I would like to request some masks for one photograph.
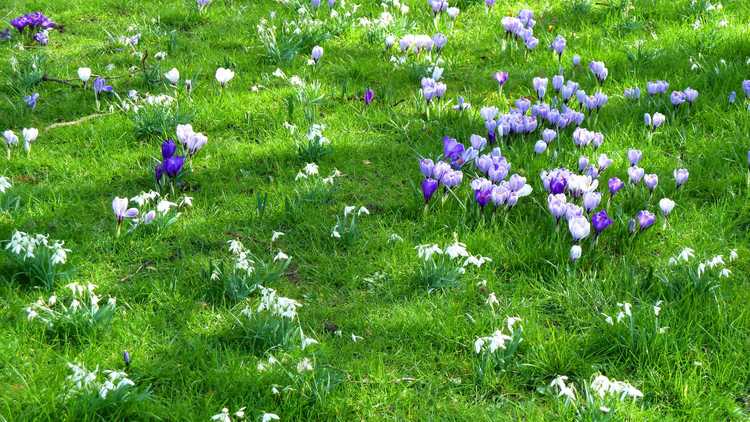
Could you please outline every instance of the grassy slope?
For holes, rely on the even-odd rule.
[[[66,25],[66,33],[51,36],[51,74],[73,78],[77,67],[87,65],[99,71],[111,62],[122,75],[135,59],[106,49],[104,29],[118,36],[132,23],[178,34],[163,68],[176,67],[196,81],[193,126],[210,136],[192,178],[195,207],[167,234],[159,238],[142,235],[115,244],[110,199],[148,189],[158,140],[136,141],[129,118],[116,114],[79,125],[42,133],[29,160],[21,155],[1,163],[1,174],[12,177],[25,202],[21,212],[0,216],[0,238],[8,238],[13,229],[49,233],[67,242],[81,281],[94,282],[123,305],[111,332],[82,345],[51,344],[26,322],[22,309],[40,295],[25,285],[0,283],[0,414],[11,420],[59,420],[67,413],[59,397],[69,360],[118,368],[122,349],[132,353],[139,382],[152,384],[157,401],[147,410],[168,420],[205,420],[225,405],[277,412],[285,419],[339,418],[344,419],[554,419],[557,404],[534,391],[560,373],[583,381],[596,371],[635,383],[646,395],[638,419],[724,419],[747,409],[750,368],[745,358],[748,348],[747,231],[750,220],[745,160],[750,123],[746,109],[727,107],[726,95],[748,77],[748,6],[727,1],[723,12],[731,26],[720,31],[690,29],[695,16],[687,1],[636,1],[627,14],[617,7],[573,7],[567,2],[532,2],[543,47],[559,32],[568,38],[567,63],[572,52],[608,63],[610,102],[597,123],[607,139],[601,150],[616,160],[609,173],[625,178],[627,147],[643,148],[645,168],[660,175],[659,196],[670,196],[679,203],[667,230],[659,228],[628,240],[622,221],[574,270],[566,263],[568,240],[554,238],[537,175],[544,168],[575,165],[578,156],[567,135],[558,159],[532,156],[530,143],[504,148],[516,171],[528,176],[536,194],[504,217],[481,225],[460,225],[457,209],[449,207],[423,216],[410,185],[418,179],[414,153],[437,155],[444,133],[463,139],[483,128],[478,117],[444,117],[426,124],[412,105],[417,81],[404,70],[394,71],[358,31],[325,43],[326,55],[317,76],[330,94],[321,115],[336,151],[320,163],[323,174],[336,167],[346,174],[332,204],[308,208],[300,221],[284,217],[280,198],[294,189],[293,177],[302,165],[282,125],[288,116],[282,100],[289,90],[279,85],[254,94],[248,88],[277,66],[263,62],[254,27],[261,14],[280,7],[271,2],[216,1],[206,16],[196,16],[186,2],[94,1],[15,1],[0,10],[4,17],[39,9]],[[272,229],[287,232],[282,244],[294,260],[295,282],[277,286],[285,295],[304,300],[301,321],[322,342],[322,359],[345,373],[346,380],[324,404],[277,402],[255,373],[255,357],[216,336],[215,331],[226,320],[228,306],[214,300],[200,273],[210,259],[225,256],[225,240],[238,233],[254,250],[265,250]],[[738,247],[743,258],[721,288],[721,307],[709,297],[690,297],[664,304],[664,322],[670,335],[652,356],[615,348],[601,331],[600,313],[622,300],[649,306],[662,296],[650,270],[688,244],[703,256]],[[499,16],[519,8],[504,1],[489,19],[480,6],[466,1],[455,32],[449,35],[445,77],[451,97],[461,94],[477,107],[499,101],[490,73],[505,68],[512,75],[504,94],[511,98],[531,94],[531,76],[554,72],[554,58],[540,47],[527,62],[499,50]],[[492,257],[495,262],[451,292],[429,294],[415,280],[414,244],[449,241],[455,231],[473,252]],[[623,87],[667,78],[674,88],[692,87],[701,91],[697,107],[648,141],[642,133],[641,115],[652,108],[632,106],[619,96]],[[60,85],[40,85],[41,104],[33,116],[23,111],[16,94],[6,87],[0,93],[0,130],[72,120],[93,112],[93,98]],[[505,315],[519,315],[525,319],[526,340],[514,368],[483,387],[473,380],[473,340],[494,330]],[[366,204],[374,214],[362,220],[364,236],[357,245],[345,250],[330,240],[330,229],[344,204]],[[237,76],[223,97],[217,97],[212,72],[228,58],[236,64]],[[475,283],[484,278],[502,302],[497,320],[490,314]],[[255,219],[255,192],[269,192],[273,207],[263,220]],[[670,172],[679,165],[691,169],[687,188],[674,193]],[[144,32],[143,45],[150,51],[167,50],[169,36]],[[379,98],[367,111],[352,98],[371,85]],[[431,32],[422,0],[410,2],[424,32]],[[115,80],[117,90],[145,89],[139,78]],[[623,199],[626,217],[641,208],[642,197]],[[323,322],[334,321],[345,334],[340,338],[324,334]],[[301,57],[283,68],[288,74],[308,72]],[[588,91],[595,86],[582,68],[574,76]],[[635,40],[644,40],[642,57],[631,61]],[[704,71],[691,72],[688,60],[692,56],[704,63]],[[4,70],[12,53],[6,45],[0,51]],[[399,233],[406,241],[390,247],[389,234]],[[386,275],[375,284],[366,279],[377,272]],[[350,333],[365,337],[353,344]]]

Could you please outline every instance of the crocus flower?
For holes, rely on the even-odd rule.
[[[606,154],[600,154],[597,161],[599,168],[600,171],[603,171],[607,169],[613,162],[613,160],[609,158]]]
[[[579,66],[581,62],[581,57],[577,54],[575,54],[572,58],[572,62],[573,66]]]
[[[23,130],[22,128],[22,133],[25,143],[25,144],[29,145],[34,142],[37,138],[39,133],[38,129],[34,128],[24,128]]]
[[[699,94],[697,90],[696,90],[689,87],[683,91],[685,98],[689,104],[693,104],[697,98]]]
[[[608,75],[608,70],[603,62],[599,61],[592,61],[589,65],[589,69],[595,76],[598,82],[601,84],[605,81]]]
[[[321,0],[311,0],[311,6],[313,9],[317,9],[320,5],[321,4]]]
[[[429,178],[433,176],[433,172],[435,167],[433,160],[429,159],[422,159],[419,163],[421,173],[427,178]]]
[[[234,78],[235,74],[231,69],[226,69],[221,67],[216,70],[215,76],[216,80],[220,83],[221,87],[224,88],[228,82]]]
[[[627,171],[628,173],[630,183],[635,184],[639,183],[642,179],[645,173],[645,169],[638,167],[629,167]]]
[[[535,143],[534,150],[536,154],[541,154],[545,152],[547,148],[547,143],[542,140],[539,140]]]
[[[638,100],[640,97],[641,93],[640,88],[636,87],[631,87],[633,88],[626,88],[624,91],[624,97],[631,100]]]
[[[550,48],[558,55],[559,60],[561,60],[561,57],[566,46],[566,39],[560,35],[558,35],[553,41],[551,44]]]
[[[33,36],[34,41],[38,43],[40,45],[44,46],[48,45],[49,41],[48,31],[44,30],[46,31],[41,31],[37,33]]]
[[[448,40],[446,36],[440,33],[436,33],[438,34],[433,35],[432,39],[434,48],[437,52],[441,51],[447,43]]]
[[[548,209],[553,216],[558,223],[560,218],[566,214],[567,206],[567,197],[563,193],[559,194],[548,194]]]
[[[429,202],[429,201],[437,189],[439,184],[437,180],[430,178],[425,178],[421,183],[421,188],[425,203]]]
[[[177,68],[172,68],[171,70],[164,74],[165,79],[167,79],[172,85],[176,85],[178,82],[180,78],[180,73]]]
[[[9,28],[3,29],[5,30],[0,31],[0,41],[7,41],[11,40],[11,32]]]
[[[554,90],[560,93],[564,85],[564,79],[563,75],[554,75],[552,79],[552,85]]]
[[[123,354],[123,360],[126,366],[129,367],[131,362],[131,358],[129,353],[128,351],[124,351]]]
[[[190,157],[194,156],[202,147],[206,145],[207,141],[207,136],[201,133],[193,133],[185,144],[185,146],[187,149]]]
[[[34,93],[32,94],[24,97],[24,100],[28,107],[34,110],[36,106],[38,101],[39,95],[38,93]]]
[[[106,80],[105,79],[101,77],[97,77],[94,82],[93,84],[93,88],[96,94],[98,95],[104,92],[111,92],[113,91],[113,87],[109,85],[106,84]]]
[[[675,202],[668,198],[662,198],[659,202],[659,206],[663,216],[666,217],[669,215],[675,206]]]
[[[624,185],[624,184],[619,178],[615,177],[609,179],[608,184],[609,191],[612,196],[614,196]]]
[[[367,88],[364,94],[363,98],[365,105],[370,105],[374,99],[375,95],[374,91],[371,88]]]
[[[463,111],[470,108],[471,104],[467,102],[465,102],[465,100],[462,96],[458,96],[460,97],[457,97],[457,104],[453,106],[453,110]]]
[[[77,70],[77,71],[79,79],[83,82],[84,85],[89,81],[92,75],[92,72],[90,68],[86,67],[82,67]]]
[[[112,202],[112,208],[119,226],[125,218],[135,218],[138,214],[138,208],[128,208],[129,200],[126,198],[115,197]]]
[[[731,91],[729,95],[728,96],[728,100],[729,104],[734,104],[736,100],[736,97],[737,95],[735,91]]]
[[[642,158],[642,153],[640,150],[634,149],[629,149],[627,153],[628,159],[630,163],[631,166],[635,166],[639,163]]]
[[[597,208],[601,200],[601,193],[594,191],[590,191],[585,193],[584,194],[583,199],[583,203],[584,209],[588,212],[590,212]]]
[[[673,106],[677,107],[686,102],[686,97],[684,93],[680,91],[673,91],[670,96],[670,100]]]
[[[580,245],[573,245],[570,250],[570,257],[571,261],[576,262],[582,255],[582,249]]]
[[[599,235],[608,227],[614,223],[607,214],[606,210],[602,210],[592,215],[592,224],[594,227],[595,232],[595,236]]]
[[[556,137],[557,136],[557,132],[553,130],[549,129],[544,129],[542,132],[542,139],[548,144],[552,142]]]
[[[649,211],[645,210],[641,210],[636,215],[636,220],[638,224],[639,229],[642,231],[648,228],[654,224],[656,219],[655,215]]]
[[[179,174],[184,164],[185,156],[177,156],[175,155],[163,161],[163,171],[171,178],[176,178]]]
[[[580,156],[578,162],[579,167],[579,171],[583,172],[589,165],[589,161],[588,157],[584,156]]]
[[[589,222],[586,218],[581,216],[577,216],[572,218],[568,220],[568,227],[573,239],[577,242],[585,238],[590,234],[591,226]]]
[[[311,53],[311,57],[314,62],[315,63],[319,63],[318,62],[323,55],[324,51],[323,48],[318,45],[314,46]]]
[[[509,76],[508,72],[504,71],[499,71],[494,74],[494,78],[498,84],[498,85],[501,89],[507,81]]]
[[[162,158],[164,160],[166,160],[172,157],[175,153],[177,148],[175,143],[172,139],[168,139],[163,142],[161,146]]]
[[[658,176],[655,174],[645,174],[643,178],[644,183],[650,191],[654,192],[653,191],[656,187],[658,183]]]
[[[539,100],[542,100],[545,95],[548,83],[548,79],[546,78],[535,77],[534,79],[533,77],[533,85],[536,92]]]
[[[463,173],[459,170],[450,170],[443,175],[441,181],[444,185],[444,186],[448,188],[452,188],[457,186],[461,184],[463,177]]]
[[[743,80],[742,85],[742,87],[746,97],[750,98],[750,80]]]
[[[6,146],[9,147],[17,145],[19,140],[16,134],[11,130],[7,130],[3,132],[3,136],[5,140]]]
[[[455,20],[458,16],[460,13],[460,9],[456,7],[449,7],[446,12],[449,17],[451,20]]]
[[[677,188],[681,187],[688,179],[689,175],[688,169],[681,168],[679,169],[675,169],[673,173],[675,179],[676,185]]]

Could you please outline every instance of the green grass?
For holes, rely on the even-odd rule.
[[[742,1],[726,1],[722,10],[707,13],[689,0],[532,1],[540,47],[528,56],[501,50],[501,16],[517,13],[522,5],[500,0],[488,17],[480,1],[456,1],[462,10],[443,55],[448,99],[461,95],[474,106],[468,114],[424,112],[417,99],[420,76],[407,66],[394,69],[382,51],[382,41],[356,26],[320,42],[326,53],[315,69],[305,64],[314,41],[304,39],[299,54],[289,63],[274,63],[265,56],[255,26],[274,9],[281,20],[296,13],[273,1],[217,0],[201,15],[192,1],[146,2],[132,0],[50,1],[11,0],[0,7],[2,21],[38,9],[66,27],[64,33],[51,32],[49,47],[17,50],[15,41],[0,44],[0,130],[37,126],[41,133],[28,158],[17,148],[11,160],[0,160],[0,174],[12,179],[21,208],[0,214],[0,240],[19,230],[64,240],[76,271],[72,281],[98,284],[101,294],[117,297],[118,309],[110,329],[73,341],[52,337],[26,320],[25,307],[48,294],[15,277],[9,256],[0,259],[0,420],[207,420],[223,408],[247,407],[248,419],[258,420],[263,412],[275,412],[284,420],[575,420],[556,397],[539,391],[558,375],[567,375],[580,389],[596,372],[636,385],[646,397],[615,412],[614,420],[746,420],[750,414],[750,316],[747,272],[750,268],[750,185],[746,158],[750,125],[740,83],[750,77],[749,5]],[[444,134],[466,142],[472,133],[485,133],[478,111],[483,105],[502,105],[492,74],[500,69],[511,72],[504,99],[532,96],[531,77],[555,74],[556,60],[546,47],[557,34],[566,36],[565,73],[591,94],[596,86],[585,65],[591,60],[603,60],[611,72],[603,90],[610,98],[593,128],[606,136],[602,151],[615,161],[600,180],[615,176],[627,180],[627,148],[644,150],[643,167],[661,178],[655,196],[631,188],[616,198],[615,223],[575,266],[568,261],[570,237],[553,229],[538,173],[556,167],[576,168],[579,154],[568,132],[555,142],[559,155],[533,155],[533,138],[501,146],[516,172],[527,177],[535,192],[513,209],[483,220],[469,217],[454,199],[425,211],[415,188],[420,180],[416,157],[439,155]],[[184,194],[195,199],[175,225],[158,234],[141,232],[116,238],[111,199],[150,190],[162,135],[139,135],[127,113],[108,113],[79,123],[45,130],[51,124],[73,121],[96,113],[93,93],[50,81],[27,87],[12,75],[10,62],[44,54],[49,77],[75,80],[78,66],[106,74],[121,97],[129,91],[174,94],[163,82],[148,86],[141,72],[128,72],[141,61],[108,39],[124,34],[131,25],[143,34],[139,47],[163,73],[175,66],[195,84],[192,95],[179,94],[180,105],[196,130],[208,134],[208,145],[197,154]],[[290,369],[305,354],[339,381],[323,399],[300,389],[275,396],[270,387],[285,382],[279,373],[258,373],[256,365],[266,355],[236,338],[231,315],[236,309],[203,274],[211,261],[227,258],[226,241],[235,237],[258,256],[273,256],[279,247],[293,258],[285,276],[271,288],[304,303],[298,318],[305,333],[321,342],[308,350],[290,352]],[[284,122],[306,127],[300,106],[288,112],[289,84],[269,75],[277,68],[308,81],[319,80],[324,97],[313,120],[324,125],[334,150],[318,161],[322,175],[341,170],[330,199],[304,202],[291,212],[283,202],[299,185],[294,176],[304,165]],[[153,399],[128,410],[97,414],[64,401],[68,361],[122,370],[122,351],[132,354],[131,376],[140,386],[150,386]],[[470,251],[494,260],[479,270],[468,270],[456,288],[430,292],[420,281],[415,244],[451,242],[455,233]],[[664,274],[680,286],[689,280],[666,263],[686,245],[696,250],[696,261],[737,249],[739,256],[717,289],[672,291],[661,281]],[[503,326],[506,316],[522,317],[525,338],[511,364],[479,383],[473,341]],[[663,299],[660,324],[670,328],[659,336],[626,341],[602,320],[624,301],[646,310]],[[696,105],[673,120],[668,108],[624,100],[623,89],[657,79],[669,80],[671,89],[694,88],[701,92]],[[666,228],[658,225],[634,237],[627,233],[627,219],[666,196],[678,202]],[[358,219],[360,235],[347,246],[331,238],[331,230],[345,205],[365,205],[372,214]],[[409,0],[411,32],[433,34],[432,20],[425,0]],[[651,139],[645,135],[641,115],[659,110],[668,115],[668,122]],[[221,93],[213,77],[216,67],[231,65],[237,75]],[[690,181],[677,192],[671,172],[679,166],[690,169]],[[356,16],[377,17],[382,9],[377,2],[364,1]],[[40,92],[37,110],[28,111],[21,96]],[[366,108],[359,99],[368,86],[376,91],[375,103]],[[488,292],[495,292],[500,303],[494,312],[485,304]],[[256,195],[269,195],[264,215],[257,212]],[[573,53],[582,55],[584,67],[571,71]],[[273,230],[287,233],[273,248],[269,242]],[[738,105],[728,105],[727,94],[738,90]],[[458,196],[469,197],[467,173]],[[169,53],[162,63],[152,60],[158,50]],[[342,332],[339,337],[325,328],[333,323]],[[702,29],[690,26],[700,16]],[[691,71],[690,58],[701,66]]]

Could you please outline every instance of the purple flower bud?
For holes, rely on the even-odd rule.
[[[106,84],[106,80],[105,79],[101,77],[97,77],[94,82],[93,84],[93,88],[95,92],[97,95],[102,93],[103,92],[112,92],[113,90],[112,86]]]
[[[317,9],[320,5],[321,4],[321,0],[311,0],[311,6],[313,9]]]
[[[582,255],[582,250],[581,246],[576,244],[576,245],[571,246],[570,253],[570,257],[571,261],[576,262]]]
[[[182,170],[184,164],[185,158],[184,156],[171,156],[171,157],[163,161],[163,171],[171,178],[176,178]]]
[[[504,85],[507,81],[509,76],[508,72],[504,71],[499,71],[494,74],[494,78],[500,87],[504,86]]]
[[[656,187],[658,183],[658,176],[655,174],[645,174],[643,178],[644,183],[650,191],[653,191]]]
[[[578,66],[580,65],[581,61],[581,57],[577,54],[575,54],[572,58],[572,64],[577,67]]]
[[[486,139],[478,135],[474,134],[473,133],[470,137],[470,141],[471,145],[475,150],[480,151],[484,149],[487,143]]]
[[[699,94],[697,90],[687,87],[683,92],[688,103],[693,104],[697,98]]]
[[[565,38],[559,35],[553,40],[553,41],[550,47],[559,57],[562,55],[564,50],[566,46],[566,42]]]
[[[127,368],[128,367],[129,367],[131,362],[131,358],[129,353],[128,351],[124,351],[123,354],[123,360]]]
[[[546,78],[534,77],[533,80],[533,85],[536,92],[539,100],[542,100],[545,95],[548,83],[548,79]]]
[[[550,143],[557,137],[557,132],[553,130],[549,129],[544,129],[542,133],[542,138],[545,142],[549,144]]]
[[[443,148],[444,156],[451,159],[452,162],[460,158],[465,149],[464,145],[456,141],[456,139],[445,136],[443,139]]]
[[[639,163],[642,158],[642,153],[640,150],[634,149],[629,149],[627,153],[628,159],[630,163],[631,166],[635,166]]]
[[[645,169],[638,167],[629,167],[627,171],[628,173],[630,183],[635,184],[639,183],[642,179],[645,173]]]
[[[560,92],[562,89],[564,82],[564,77],[561,75],[555,75],[552,79],[552,85],[554,90],[558,92]]]
[[[539,140],[535,143],[534,150],[536,154],[541,154],[545,152],[547,148],[547,142],[546,144],[543,140]]]
[[[437,34],[436,34],[432,37],[433,43],[435,50],[439,52],[443,49],[447,42],[448,41],[446,36],[440,33],[439,33]]]
[[[435,167],[433,160],[429,159],[422,159],[419,163],[421,173],[427,178],[429,178],[433,176],[433,171]]]
[[[563,175],[559,175],[551,179],[549,183],[550,192],[553,194],[559,194],[564,193],[567,187],[567,179]]]
[[[631,100],[638,100],[640,97],[641,93],[640,88],[636,87],[631,87],[633,88],[626,88],[624,91],[624,97]]]
[[[166,160],[172,157],[176,151],[176,146],[175,142],[171,139],[168,139],[163,142],[161,146],[162,158],[164,160]]]
[[[619,178],[615,177],[614,178],[610,178],[608,182],[608,186],[610,194],[613,196],[624,186],[624,184]]]
[[[525,98],[519,98],[515,103],[516,108],[518,109],[520,114],[524,115],[529,108],[530,108],[531,104],[530,100],[529,100]]]
[[[559,222],[560,218],[566,214],[567,206],[567,197],[563,194],[548,194],[548,208],[553,217]]]
[[[374,99],[375,95],[374,91],[370,88],[367,88],[364,94],[363,98],[365,105],[370,105]]]
[[[596,235],[597,236],[603,231],[610,226],[613,222],[609,217],[605,209],[598,212],[592,215],[592,224],[594,227]]]
[[[449,164],[443,161],[438,161],[440,162],[435,163],[432,175],[432,177],[436,179],[440,182],[442,182],[443,177],[448,173],[452,171],[452,170]]]
[[[675,202],[670,199],[666,198],[662,198],[659,202],[659,206],[661,210],[663,216],[666,217],[669,215],[675,206]]]
[[[684,93],[680,91],[672,91],[671,96],[670,94],[670,99],[673,106],[677,107],[684,103],[686,101],[686,97]]]
[[[743,80],[742,85],[742,87],[746,97],[750,98],[750,80]]]
[[[588,212],[590,212],[597,208],[601,200],[601,193],[593,191],[589,191],[584,194],[583,199],[583,203],[584,209]]]
[[[613,162],[613,160],[609,158],[606,154],[600,154],[598,158],[598,164],[600,171],[603,171],[607,169]]]
[[[485,4],[487,8],[492,8],[494,6],[495,2],[495,0],[485,0]]]
[[[638,224],[640,231],[643,231],[651,226],[655,223],[656,217],[654,214],[646,210],[641,210],[636,215],[636,220]]]
[[[608,70],[603,62],[599,61],[592,61],[589,65],[590,71],[594,74],[597,79],[599,83],[603,83],[606,79],[608,75]]]
[[[430,178],[425,178],[421,183],[421,188],[425,202],[425,203],[429,202],[429,201],[437,189],[438,187],[438,181],[434,179]]]
[[[679,168],[681,169],[675,169],[673,173],[676,183],[676,187],[678,188],[680,187],[688,180],[689,174],[688,170],[683,168]]]
[[[481,208],[483,208],[489,203],[492,198],[492,196],[494,185],[490,183],[481,186],[479,189],[475,190],[475,199]]]
[[[311,56],[312,60],[316,63],[320,60],[324,53],[324,52],[323,48],[318,45],[317,45],[312,48]],[[319,0],[318,0],[318,4],[319,4]]]
[[[463,177],[463,173],[458,170],[452,170],[443,175],[442,182],[446,187],[451,188],[460,185],[462,181]]]
[[[582,172],[589,166],[589,160],[587,156],[580,156],[578,161],[579,171]]]
[[[736,97],[737,95],[735,91],[731,91],[728,97],[728,100],[729,104],[734,104],[736,100]]]

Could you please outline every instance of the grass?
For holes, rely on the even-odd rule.
[[[25,307],[47,293],[16,277],[8,255],[0,259],[0,414],[4,420],[207,420],[221,409],[247,406],[248,418],[258,420],[263,412],[275,412],[284,420],[576,420],[557,398],[540,390],[558,375],[567,375],[579,388],[597,372],[636,385],[646,396],[612,415],[615,420],[745,420],[750,412],[750,366],[746,359],[750,329],[748,302],[750,187],[746,158],[750,125],[740,83],[750,76],[749,5],[732,1],[716,12],[686,0],[565,1],[529,1],[536,15],[539,48],[528,56],[502,49],[501,16],[515,14],[521,6],[501,0],[487,16],[481,1],[456,1],[462,10],[443,54],[448,99],[463,95],[474,113],[424,113],[418,94],[419,74],[408,65],[394,69],[382,51],[382,40],[359,27],[336,31],[320,42],[326,53],[315,68],[305,64],[316,38],[303,38],[292,61],[275,63],[265,55],[255,25],[274,9],[281,20],[296,12],[273,1],[217,1],[200,14],[191,1],[11,1],[0,9],[3,20],[37,9],[65,25],[64,33],[52,32],[50,46],[19,51],[13,42],[0,44],[0,130],[37,126],[41,133],[28,158],[19,150],[0,164],[0,173],[11,179],[21,207],[0,215],[0,238],[9,239],[15,229],[65,240],[78,283],[95,283],[103,294],[117,297],[118,309],[110,328],[74,343],[54,338],[26,320]],[[566,74],[592,93],[596,85],[584,64],[593,59],[604,61],[611,72],[602,90],[611,96],[593,128],[606,136],[601,151],[615,160],[604,176],[626,178],[628,147],[644,150],[643,167],[661,178],[655,196],[630,188],[617,201],[613,227],[574,265],[567,259],[570,243],[564,229],[555,233],[538,173],[559,166],[576,168],[579,154],[566,133],[557,142],[557,155],[533,155],[534,138],[501,146],[516,172],[525,176],[535,192],[513,209],[483,220],[470,216],[454,198],[425,212],[418,191],[418,156],[437,157],[445,134],[463,141],[484,130],[477,109],[532,94],[531,77],[554,75],[557,59],[545,48],[558,33],[569,40],[563,60]],[[289,359],[312,356],[320,373],[290,392],[274,395],[271,386],[289,384],[280,372],[258,373],[256,366],[269,352],[249,347],[231,327],[237,309],[204,274],[210,262],[227,258],[226,241],[236,237],[258,256],[273,256],[281,247],[293,260],[284,277],[271,287],[304,303],[298,317],[305,334],[321,342],[310,350],[290,352]],[[195,199],[176,223],[160,233],[137,232],[117,239],[110,203],[115,196],[132,196],[153,188],[153,168],[167,125],[184,118],[210,139],[195,159],[183,193]],[[57,83],[20,80],[11,73],[11,58],[22,64],[35,54],[46,57],[43,68],[50,78],[75,79],[77,67],[86,66],[106,75],[121,97],[129,91],[174,94],[173,88],[127,69],[143,63],[108,37],[142,32],[138,51],[150,53],[146,63],[162,74],[174,66],[195,85],[192,94],[179,93],[180,116],[158,116],[137,127],[127,113],[107,110],[111,100],[102,100],[104,115],[72,125],[43,129],[97,113],[92,91]],[[124,370],[121,354],[126,349],[133,358],[127,373],[141,386],[150,386],[151,399],[130,409],[93,410],[65,402],[67,362]],[[290,209],[285,202],[300,185],[294,177],[305,164],[283,123],[294,123],[304,132],[306,117],[324,125],[333,150],[318,161],[322,175],[341,170],[329,198],[317,196]],[[451,242],[455,233],[471,252],[492,258],[492,263],[464,274],[458,287],[430,292],[420,281],[415,244]],[[737,248],[739,258],[716,290],[670,289],[663,279],[685,286],[689,277],[666,263],[685,246],[693,247],[699,260]],[[523,318],[524,339],[510,364],[479,382],[473,342],[503,326],[507,315]],[[658,79],[669,80],[671,89],[696,88],[700,93],[697,105],[673,118],[667,106],[628,102],[621,95],[624,88]],[[614,316],[619,301],[644,311],[663,299],[660,324],[669,328],[663,335],[632,338],[605,324],[601,312]],[[286,101],[295,91],[285,82],[269,75],[277,68],[308,81],[320,81],[323,98],[311,117]],[[658,225],[634,237],[627,233],[627,219],[666,196],[678,202],[666,228]],[[366,205],[371,215],[358,218],[358,236],[346,245],[331,238],[331,230],[345,205]],[[432,18],[423,0],[408,1],[411,32],[433,34]],[[645,136],[641,115],[659,110],[668,115],[667,124],[652,137]],[[222,92],[212,76],[219,66],[232,66],[237,75]],[[671,172],[680,166],[691,170],[688,184],[676,191]],[[502,69],[511,74],[501,99],[491,74]],[[382,9],[376,2],[365,2],[356,15],[376,18]],[[40,92],[39,106],[31,113],[21,99],[32,92]],[[377,93],[369,108],[359,98],[368,86]],[[582,55],[584,67],[572,70],[570,62],[573,53]],[[494,311],[485,303],[489,292],[495,292],[499,302]],[[271,248],[269,241],[273,230],[287,233]],[[727,104],[727,94],[738,90],[738,105]],[[458,197],[469,197],[467,174]],[[260,214],[257,198],[267,195],[266,209]],[[398,22],[394,33],[404,35],[409,25]],[[164,61],[152,60],[157,51],[168,52]]]

